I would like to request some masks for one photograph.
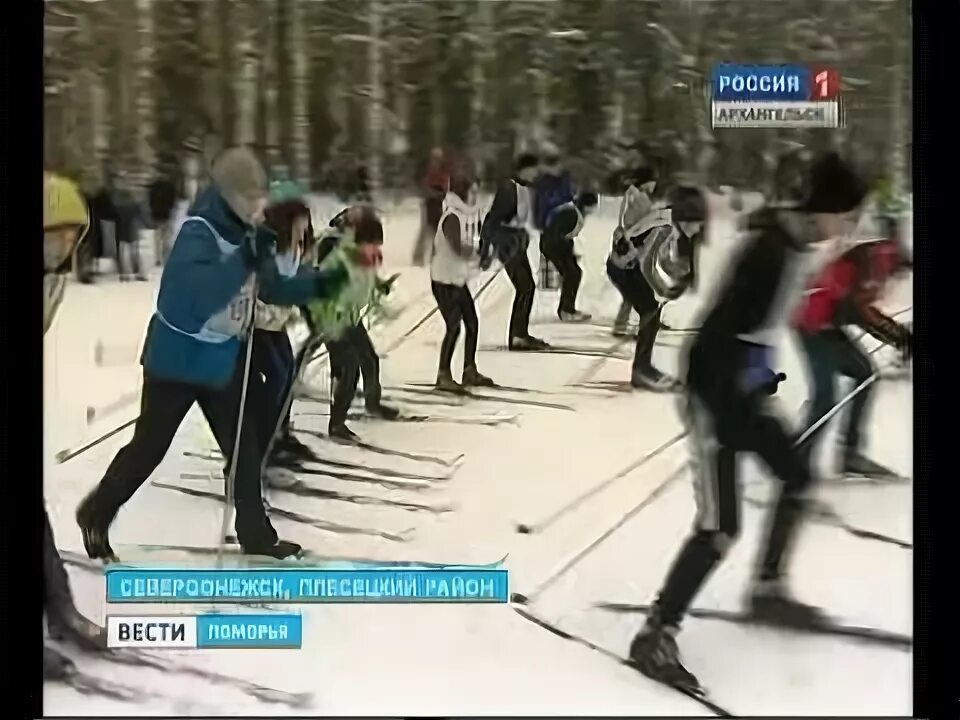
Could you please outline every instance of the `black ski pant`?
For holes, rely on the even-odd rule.
[[[478,343],[478,331],[479,323],[474,300],[467,285],[455,285],[432,282],[431,289],[446,327],[445,334],[441,344],[438,373],[451,374],[451,365],[462,322],[465,332],[464,355],[464,369],[476,367],[476,354]]]
[[[68,576],[62,559],[58,551],[47,511],[44,507],[43,568],[43,608],[45,617],[50,621],[65,624],[65,616],[75,611],[74,602]]]
[[[525,247],[520,247],[506,259],[502,261],[506,272],[515,289],[515,295],[513,303],[509,327],[509,339],[523,339],[529,337],[529,324],[535,293],[535,287],[534,278]]]
[[[558,230],[552,227],[548,226],[540,236],[540,250],[545,259],[553,264],[562,277],[562,283],[558,309],[558,313],[574,313],[576,309],[576,300],[583,274],[574,251],[574,240],[566,237]]]
[[[285,407],[294,381],[295,361],[291,343],[285,330],[273,331],[255,329],[253,335],[253,352],[248,392],[257,409],[255,416],[257,420],[258,438],[261,443],[261,455],[266,457],[281,423],[281,415],[286,409],[289,416],[289,407]]]
[[[803,508],[804,495],[812,482],[807,460],[795,447],[792,434],[776,416],[765,411],[762,399],[745,395],[738,386],[745,348],[712,352],[697,344],[690,352],[686,419],[693,455],[690,464],[694,485],[697,509],[694,527],[669,572],[655,605],[655,615],[662,625],[677,627],[698,592],[740,533],[740,514],[737,475],[738,456],[744,453],[755,453],[781,482],[775,509],[768,519],[765,545],[760,558],[758,577],[764,581],[781,577]],[[730,346],[743,345],[731,340]]]
[[[183,419],[194,403],[199,404],[229,469],[234,451],[245,366],[245,348],[241,348],[233,376],[224,388],[213,388],[154,378],[145,370],[140,412],[132,440],[117,453],[95,491],[92,506],[99,522],[109,524],[124,503],[128,501],[162,461]],[[236,516],[235,528],[239,542],[244,548],[261,548],[275,545],[277,535],[264,510],[261,488],[262,443],[259,438],[255,402],[251,402],[249,386],[240,430],[239,453],[237,457],[234,488]],[[176,525],[176,518],[170,518],[171,528]]]
[[[849,378],[854,388],[867,380],[875,371],[872,361],[862,348],[841,329],[831,328],[817,333],[800,333],[799,338],[808,369],[808,374],[812,387],[812,397],[808,407],[805,428],[810,427],[832,409],[837,402],[835,381],[838,375]],[[845,452],[858,452],[861,445],[861,428],[871,397],[871,389],[868,385],[849,403],[842,443]],[[812,457],[815,443],[823,436],[824,423],[805,444],[805,452]]]
[[[649,371],[652,367],[651,360],[656,338],[660,325],[661,307],[647,281],[638,267],[620,268],[608,260],[607,265],[608,276],[623,298],[639,315],[640,321],[636,343],[632,369],[634,373]]]
[[[373,409],[380,405],[382,390],[379,375],[379,358],[368,334],[361,322],[349,329],[337,340],[327,342],[331,368],[332,396],[330,416],[330,427],[336,427],[344,424],[356,393],[359,377],[363,377],[365,406]]]

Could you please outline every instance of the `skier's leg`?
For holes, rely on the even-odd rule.
[[[380,407],[382,395],[382,387],[380,379],[380,364],[379,357],[367,331],[361,321],[357,326],[349,331],[351,341],[358,356],[360,371],[363,381],[365,406],[369,409],[376,409]]]
[[[355,350],[347,338],[342,338],[327,343],[330,355],[332,391],[329,426],[331,432],[345,426],[348,413],[354,399],[359,378],[359,360]]]
[[[109,526],[122,505],[127,502],[161,462],[183,418],[197,397],[197,389],[186,384],[157,380],[144,373],[140,412],[131,441],[117,453],[97,487],[87,495],[78,507],[76,518],[83,534],[85,549],[91,558],[108,558],[113,556],[108,537]]]
[[[615,283],[623,296],[638,314],[640,318],[633,362],[631,381],[634,386],[660,390],[666,388],[664,376],[652,366],[651,357],[659,329],[660,311],[658,302],[647,282],[638,268],[620,271],[614,275],[619,279]]]
[[[234,462],[234,505],[236,512],[235,527],[238,541],[246,553],[276,554],[277,534],[265,513],[261,483],[262,445],[258,437],[256,415],[257,409],[248,396],[243,405],[243,417],[240,417],[244,367],[245,363],[241,359],[230,383],[223,389],[205,389],[200,392],[198,402],[226,461],[229,472]],[[298,547],[284,554],[294,554],[299,551]],[[238,454],[233,458],[235,447]],[[237,443],[238,430],[241,437]]]
[[[694,453],[690,464],[694,482],[697,511],[694,528],[673,564],[646,624],[631,643],[630,657],[641,671],[659,681],[692,689],[700,687],[698,681],[681,663],[675,638],[688,607],[710,575],[725,555],[739,534],[739,515],[736,474],[736,451],[719,439],[715,430],[717,423],[725,422],[695,394],[688,396],[688,424]]]
[[[739,502],[736,477],[736,451],[717,437],[714,423],[721,422],[696,394],[688,396],[687,418],[693,454],[690,461],[696,504],[694,530],[671,569],[656,603],[657,619],[662,625],[678,627],[689,605],[710,574],[739,535]]]
[[[828,331],[827,337],[839,372],[852,380],[853,387],[859,386],[874,374],[875,368],[870,358],[857,343],[840,329]],[[843,443],[844,462],[852,461],[855,466],[857,457],[861,455],[861,431],[864,417],[872,398],[871,388],[869,384],[850,401],[847,415]]]
[[[452,382],[452,372],[451,365],[456,343],[459,337],[462,314],[462,308],[457,299],[461,288],[457,286],[438,283],[431,284],[433,294],[438,305],[439,311],[445,322],[445,333],[441,344],[438,371],[438,382]]]
[[[785,590],[784,571],[807,500],[806,496],[812,483],[812,479],[806,456],[797,451],[789,432],[775,416],[759,413],[745,419],[741,426],[747,446],[758,455],[781,482],[778,498],[774,509],[768,520],[765,545],[759,563],[752,598],[752,610],[759,618],[786,624],[807,626],[823,622],[824,616],[818,609],[792,599]]]
[[[556,257],[552,262],[562,277],[562,282],[559,306],[559,312],[573,315],[577,314],[576,301],[583,274],[574,252],[574,241],[561,237],[556,244]]]
[[[628,301],[623,300],[620,305],[618,312],[614,321],[613,330],[613,334],[616,336],[626,335],[632,307]]]
[[[521,248],[504,264],[504,268],[515,289],[515,295],[512,307],[509,329],[510,340],[517,339],[525,339],[529,337],[529,321],[533,303],[535,290],[533,275],[525,249]]]
[[[832,409],[835,403],[835,377],[837,370],[833,355],[820,333],[799,333],[798,336],[801,353],[805,361],[809,383],[812,388],[811,396],[807,403],[806,415],[802,430],[811,427]],[[809,437],[799,449],[805,457],[809,465],[816,466],[816,449],[825,429],[829,423],[825,423]]]
[[[43,562],[44,566],[44,611],[50,636],[60,640],[70,640],[88,649],[102,649],[106,646],[103,629],[79,613],[75,605],[66,569],[57,549],[48,514],[44,508]]]

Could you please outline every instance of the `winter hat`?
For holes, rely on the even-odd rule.
[[[267,177],[264,168],[251,150],[242,147],[226,149],[214,162],[211,171],[211,177],[224,199],[233,211],[243,220],[249,222],[255,213],[257,201],[267,195]]]
[[[639,188],[648,183],[655,181],[655,176],[653,170],[648,166],[642,165],[635,168],[630,171],[630,180],[633,185]]]
[[[703,194],[698,188],[689,186],[677,186],[668,193],[668,200],[671,211],[671,218],[673,222],[704,222],[706,218],[706,204]]]
[[[50,173],[44,176],[44,207],[43,220],[44,230],[74,226],[86,228],[89,222],[89,215],[86,203],[75,183],[67,179]]]
[[[805,201],[800,205],[801,210],[810,213],[820,213],[839,214],[854,210],[862,203],[867,193],[867,186],[848,163],[844,162],[834,151],[818,157],[809,168],[809,193]]]
[[[306,193],[300,184],[291,180],[279,180],[271,183],[269,187],[269,200],[270,204],[279,204],[288,201],[300,201],[301,204]]]
[[[539,167],[539,159],[534,153],[523,153],[517,157],[515,164],[516,171],[521,171],[533,167]]]
[[[351,226],[354,231],[354,239],[357,244],[382,244],[384,237],[382,224],[372,206],[366,204],[355,206],[351,215]]]
[[[597,206],[599,201],[599,197],[597,193],[590,191],[584,191],[579,193],[576,199],[576,203],[579,208],[592,208]]]

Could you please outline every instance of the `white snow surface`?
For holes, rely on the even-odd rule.
[[[537,291],[532,332],[556,344],[600,351],[608,357],[503,353],[513,289],[502,272],[480,298],[480,369],[502,384],[537,391],[503,397],[567,405],[567,410],[492,401],[468,401],[460,408],[422,404],[426,397],[397,389],[403,384],[433,382],[443,325],[437,314],[402,343],[399,337],[434,306],[426,270],[408,266],[420,214],[414,202],[399,204],[386,213],[385,271],[402,273],[390,302],[394,315],[373,328],[388,399],[413,411],[452,414],[519,414],[518,424],[484,427],[465,424],[394,424],[360,419],[351,426],[367,441],[412,452],[466,454],[453,477],[425,488],[398,489],[322,476],[303,478],[316,487],[381,499],[383,504],[358,504],[271,492],[272,504],[362,531],[350,535],[275,518],[278,533],[328,557],[486,564],[505,557],[512,591],[532,596],[531,611],[610,649],[623,653],[643,617],[600,611],[597,602],[651,603],[693,519],[693,492],[688,472],[680,472],[656,496],[650,497],[687,459],[684,441],[626,474],[537,534],[517,534],[515,523],[538,523],[682,431],[676,397],[612,389],[589,383],[629,380],[632,341],[616,342],[607,329],[620,300],[602,271],[619,201],[611,198],[586,223],[580,242],[584,275],[579,302],[598,322],[574,326],[556,322],[557,292]],[[305,616],[302,650],[157,651],[189,665],[311,697],[302,708],[266,703],[221,683],[76,655],[80,668],[153,694],[141,703],[117,701],[47,683],[44,708],[49,715],[497,715],[703,715],[707,709],[598,653],[549,633],[503,605],[310,605],[297,608]],[[133,432],[128,429],[64,464],[54,464],[56,452],[80,446],[134,416],[141,373],[137,360],[159,280],[158,270],[150,283],[72,285],[45,344],[45,492],[59,547],[83,553],[73,511]],[[691,617],[678,639],[687,666],[709,689],[712,699],[736,715],[910,715],[912,653],[855,640],[794,634]],[[912,635],[912,550],[855,536],[834,525],[812,522],[804,528],[794,553],[791,581],[796,593],[850,623]],[[121,511],[110,537],[120,556],[154,565],[198,562],[182,554],[137,550],[144,543],[216,547],[223,509],[221,503],[157,488],[148,481]],[[739,542],[696,599],[695,608],[741,608],[766,511],[756,504],[769,499],[773,482],[750,460],[741,464],[743,531]],[[852,526],[912,542],[911,486],[823,483],[816,492]],[[907,476],[912,474],[912,384],[907,377],[878,383],[868,421],[869,453]],[[221,463],[183,456],[215,447],[197,408],[192,410],[152,479],[222,490]],[[668,306],[663,320],[675,328],[688,328],[721,268],[710,258],[732,234],[736,219],[722,196],[713,197],[710,241],[701,257],[705,280],[698,294]],[[300,436],[322,455],[367,466],[371,476],[381,467],[436,474],[438,466],[387,457]],[[789,376],[778,397],[786,417],[798,420],[808,391],[801,361],[789,339],[780,351],[780,368]],[[87,569],[69,567],[79,609],[102,622],[105,612],[103,578]],[[683,334],[662,332],[653,359],[664,371],[676,371]],[[560,568],[646,499],[648,504],[542,591],[536,591]],[[325,430],[324,404],[296,402],[294,426]],[[893,312],[912,306],[910,281],[893,287],[885,305]],[[399,501],[453,506],[451,513],[412,512],[389,503]],[[325,361],[316,362],[308,380],[325,386]],[[317,198],[321,222],[336,210],[335,203]],[[181,473],[211,474],[211,480],[181,481]],[[890,361],[891,350],[873,355],[880,365]],[[820,468],[827,476],[832,458],[821,457]],[[98,413],[88,425],[88,406]]]

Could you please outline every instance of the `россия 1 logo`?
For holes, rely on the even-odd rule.
[[[711,96],[713,128],[740,127],[780,127],[835,128],[840,126],[840,74],[835,68],[809,65],[768,65],[720,64],[713,68],[711,80]]]

